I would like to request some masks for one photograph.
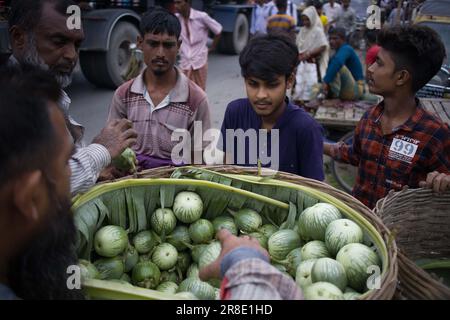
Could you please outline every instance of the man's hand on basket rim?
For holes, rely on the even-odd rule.
[[[423,187],[432,189],[436,192],[438,193],[443,192],[450,190],[450,174],[440,173],[436,171],[432,172],[428,173],[426,180],[427,181],[421,181],[419,184],[420,187]]]

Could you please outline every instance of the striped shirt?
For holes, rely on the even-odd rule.
[[[102,170],[108,166],[111,162],[111,157],[109,152],[103,145],[97,144],[91,144],[87,146],[83,140],[84,127],[74,120],[69,114],[69,109],[71,102],[71,100],[65,91],[62,90],[61,98],[58,104],[68,120],[68,128],[72,135],[73,141],[76,147],[76,151],[69,160],[69,164],[71,171],[70,183],[72,196],[86,191],[94,186]]]
[[[289,36],[294,37],[295,35],[295,29],[296,27],[294,18],[286,14],[276,14],[270,17],[269,18],[267,24],[267,32],[270,33],[284,33]]]
[[[355,131],[353,145],[337,144],[332,148],[333,159],[358,166],[358,175],[352,194],[370,208],[373,208],[378,200],[386,196],[389,190],[401,190],[403,186],[418,187],[420,181],[425,181],[428,173],[434,171],[450,174],[450,130],[448,126],[422,108],[417,100],[418,106],[414,115],[404,124],[394,129],[391,133],[383,134],[381,126],[381,118],[384,109],[383,102],[369,110],[361,119]]]
[[[270,264],[267,258],[258,251],[254,249],[246,247],[240,247],[229,252],[222,261],[221,267],[221,271],[224,276],[221,286],[221,290],[220,294],[221,300],[302,300],[303,296],[301,291],[295,282],[292,278],[282,273]]]

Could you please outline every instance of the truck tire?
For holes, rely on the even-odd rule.
[[[249,39],[249,23],[246,15],[241,13],[237,15],[237,16],[233,32],[226,32],[222,33],[221,40],[219,44],[219,51],[223,53],[232,54],[239,54],[244,48],[247,44]]]
[[[114,89],[121,85],[124,81],[123,76],[127,71],[131,56],[131,52],[129,48],[130,44],[135,43],[139,34],[138,29],[132,23],[126,22],[120,22],[116,24],[111,33],[108,51],[104,52],[96,51],[80,51],[80,62],[83,73],[87,79],[96,86]]]

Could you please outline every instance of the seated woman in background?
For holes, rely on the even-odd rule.
[[[312,99],[313,86],[319,82],[326,72],[329,58],[329,44],[321,21],[314,6],[309,6],[302,12],[301,19],[303,25],[297,37],[296,43],[299,50],[299,57],[300,63],[297,70],[296,85],[294,90],[293,99],[307,101]]]

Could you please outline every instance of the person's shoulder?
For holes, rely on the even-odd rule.
[[[298,129],[299,132],[303,131],[307,131],[313,129],[319,129],[320,127],[317,121],[313,118],[311,114],[301,107],[294,104],[290,103],[289,108],[290,108],[289,113],[290,122],[290,126],[293,126]]]
[[[207,18],[209,17],[208,13],[207,13],[203,11],[196,10],[192,8],[191,9],[191,18],[198,19],[202,19]]]
[[[131,89],[135,82],[135,81],[139,81],[139,75],[138,77],[131,79],[125,82],[116,89],[115,94],[115,95],[121,99],[125,99],[128,95],[130,93]]]
[[[424,113],[422,118],[420,122],[420,124],[424,129],[433,131],[434,132],[446,135],[448,137],[450,134],[450,129],[449,125],[444,122],[435,114],[433,114],[427,110],[426,110],[422,107],[421,107]]]
[[[231,128],[232,127],[238,126],[238,122],[242,124],[242,121],[246,121],[243,119],[248,119],[248,118],[253,110],[250,101],[246,98],[240,98],[242,99],[237,99],[230,102],[227,106],[224,116],[224,122],[228,124]]]
[[[341,47],[344,49],[344,50],[349,52],[357,54],[355,50],[350,44],[346,43]]]
[[[187,84],[190,104],[195,105],[197,105],[203,102],[207,97],[207,96],[204,90],[193,81],[187,77],[187,76],[182,73],[180,73],[180,75]]]
[[[375,104],[366,110],[361,118],[361,120],[366,120],[371,119],[375,121],[381,114],[383,108],[380,102],[379,104]]]
[[[226,111],[228,113],[230,113],[234,114],[239,113],[248,108],[251,108],[251,104],[248,98],[242,98],[231,101],[230,103],[228,103]]]
[[[291,16],[286,14],[285,17],[286,15],[286,19],[287,19],[291,22],[295,24],[295,20],[294,17]]]

